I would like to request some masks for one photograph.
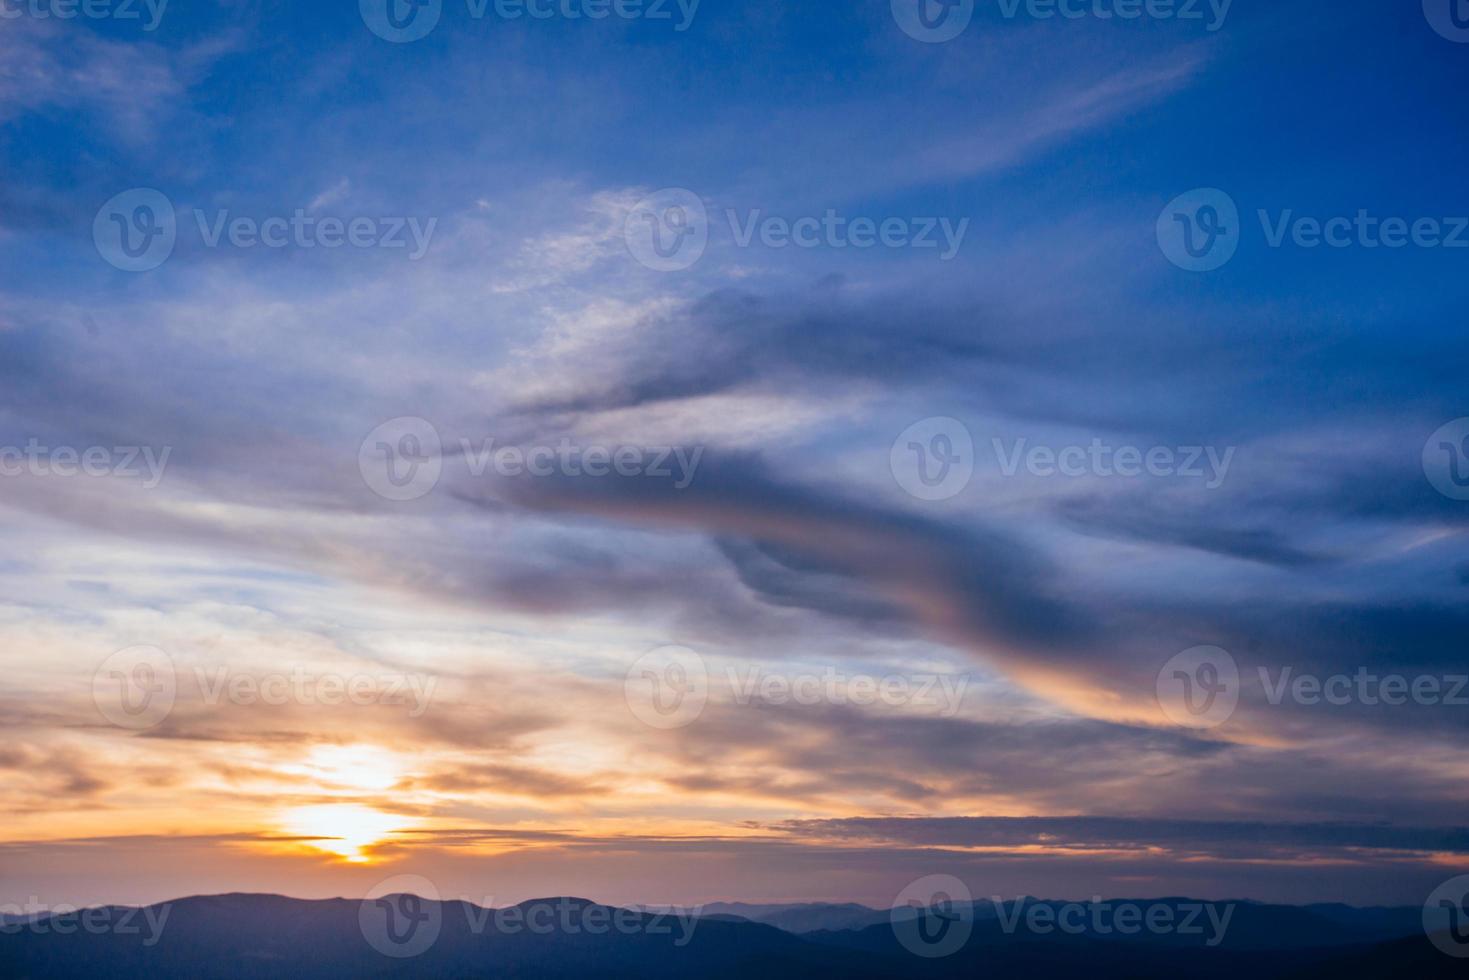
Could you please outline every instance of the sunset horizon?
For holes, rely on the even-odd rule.
[[[968,977],[977,970],[1124,980],[1448,975],[1469,953],[1469,345],[1464,326],[1469,0],[1337,5],[1239,0],[864,0],[840,5],[720,0],[0,0],[0,977],[700,976]]]

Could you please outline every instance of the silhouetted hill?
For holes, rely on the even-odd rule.
[[[334,980],[395,977],[453,978],[588,977],[790,978],[810,976],[956,978],[1022,973],[1029,978],[1086,976],[1087,980],[1169,980],[1184,975],[1201,980],[1291,980],[1463,976],[1465,964],[1433,949],[1422,935],[1384,943],[1312,943],[1343,934],[1350,913],[1253,904],[1237,906],[1227,938],[1216,947],[1148,934],[1127,937],[1061,933],[1045,936],[1003,930],[998,909],[980,907],[969,941],[951,955],[930,959],[915,956],[901,944],[890,923],[798,935],[724,912],[696,919],[603,906],[576,898],[543,899],[496,911],[459,901],[432,902],[409,896],[390,896],[377,903],[343,899],[307,901],[268,895],[233,895],[188,898],[143,910],[112,908],[7,927],[0,935],[0,978],[142,978],[208,980],[213,978]],[[827,914],[860,916],[862,907],[836,906]],[[784,906],[809,917],[821,906]],[[1364,918],[1369,924],[1398,916],[1396,912]]]
[[[1469,960],[1452,958],[1432,946],[1426,937],[1420,935],[1349,952],[1336,952],[1290,975],[1286,980],[1337,980],[1374,977],[1391,978],[1411,978],[1415,980],[1462,980],[1469,975]]]
[[[888,921],[888,912],[853,903],[801,903],[779,904],[712,903],[704,907],[702,914],[707,917],[736,917],[773,926],[795,934],[822,930],[857,929]]]
[[[1334,903],[1303,906],[1306,911],[1361,932],[1365,930],[1366,934],[1362,938],[1380,937],[1384,939],[1416,935],[1421,931],[1423,911],[1417,907],[1377,907],[1361,908]]]
[[[1101,941],[1116,941],[1186,948],[1213,948],[1243,950],[1294,949],[1385,941],[1421,933],[1419,909],[1350,910],[1360,913],[1353,919],[1341,910],[1333,917],[1311,908],[1244,901],[1206,902],[1177,897],[1150,899],[1108,899],[1100,903],[1082,903],[1080,913],[1072,913],[1064,921],[1081,928],[1067,933]],[[1058,922],[1079,904],[1045,900],[1025,900],[1017,910],[1016,903],[1008,902],[998,909],[987,902],[975,912],[975,935],[994,937],[1009,930],[1012,936],[1037,938],[1023,923],[1038,908],[1049,909],[1049,918]],[[1156,931],[1147,928],[1143,916],[1161,914],[1166,909],[1169,928]],[[1126,906],[1139,910],[1132,920],[1123,922],[1118,911]],[[1040,938],[1063,931],[1057,927]]]
[[[133,912],[123,931],[88,932],[76,915],[55,918],[0,936],[0,976],[47,978],[266,978],[299,977],[326,980],[366,977],[641,977],[657,972],[716,977],[748,976],[745,964],[757,958],[811,964],[828,962],[829,952],[772,927],[754,923],[697,922],[689,932],[671,917],[618,910],[574,898],[521,903],[519,918],[462,902],[422,902],[416,908],[431,911],[439,929],[431,944],[401,959],[374,948],[369,933],[391,952],[403,952],[375,925],[364,931],[359,900],[303,901],[268,895],[225,895],[184,899],[147,909],[163,927],[153,935],[139,910],[108,910],[114,923]],[[860,953],[839,953],[838,968],[864,976]],[[568,912],[576,924],[568,930],[563,919]],[[546,910],[540,920],[526,912]],[[612,924],[619,915],[625,929]]]
[[[1417,935],[1421,930],[1421,909],[1392,907],[1358,908],[1333,903],[1298,907],[1243,901],[1202,903],[1184,898],[1143,899],[1109,899],[1103,906],[1130,904],[1149,909],[1167,906],[1174,922],[1183,923],[1197,907],[1196,923],[1207,937],[1210,928],[1209,907],[1221,920],[1232,905],[1221,945],[1227,948],[1264,949],[1366,943]],[[759,922],[802,935],[887,926],[892,912],[851,903],[811,903],[777,904],[711,903],[701,913],[708,918]],[[1023,925],[1031,909],[1046,908],[1053,920],[1074,903],[1028,898],[1019,900],[1019,920],[1015,900],[998,905],[984,899],[971,904],[977,935],[1005,932],[1006,923],[1014,923],[1010,931],[1017,934],[1028,932]],[[1180,946],[1200,945],[1196,933],[1175,932],[1151,933],[1141,928],[1132,934],[1105,928],[1110,924],[1104,916],[1101,929],[1095,928],[1090,903],[1085,903],[1081,934],[1103,940],[1145,941]]]

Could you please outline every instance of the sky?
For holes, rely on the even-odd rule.
[[[90,905],[232,891],[355,897],[401,875],[488,905],[570,893],[609,902],[853,900],[884,907],[915,878],[952,874],[978,896],[1243,898],[1415,905],[1469,865],[1469,657],[1469,348],[1465,332],[1469,34],[1446,4],[1151,4],[1010,2],[797,4],[538,1],[102,3],[0,0],[0,903]]]

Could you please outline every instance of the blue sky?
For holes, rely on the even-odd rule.
[[[72,901],[125,900],[298,881],[303,894],[363,890],[390,871],[494,875],[505,897],[574,892],[623,901],[889,897],[930,871],[986,878],[1017,894],[1139,893],[1416,903],[1465,859],[1462,705],[1270,702],[1279,672],[1450,678],[1464,671],[1467,502],[1439,490],[1466,409],[1463,248],[1270,245],[1267,227],[1301,218],[1431,219],[1444,236],[1468,213],[1462,87],[1469,47],[1435,31],[1419,5],[1232,4],[1214,31],[1206,20],[1039,18],[982,0],[962,34],[938,44],[909,37],[887,3],[776,6],[702,0],[689,21],[476,18],[451,0],[422,40],[384,41],[352,2],[169,4],[158,22],[44,18],[11,0],[0,38],[0,449],[46,446],[51,467],[0,477],[7,556],[0,644],[15,869],[0,885]],[[288,668],[434,678],[438,699],[426,714],[216,701],[190,684],[219,664],[252,676]],[[770,674],[965,678],[963,706],[744,703],[717,681],[753,667]],[[145,730],[105,725],[94,704],[99,663],[138,645],[166,652],[181,681],[173,711]],[[628,665],[675,643],[713,677],[704,714],[669,732],[627,714]],[[643,466],[665,449],[689,479],[477,471],[474,447],[627,449]],[[1217,726],[1179,725],[1159,703],[1170,658],[1207,644],[1238,666],[1237,708]],[[1201,188],[1234,204],[1236,253],[1213,272],[1180,269],[1156,230],[1171,201]],[[1214,458],[1214,474],[1006,471],[1007,453],[1097,444]],[[741,244],[739,229],[827,216],[949,237],[948,247]],[[173,247],[145,272],[116,267],[98,235],[133,219],[137,188],[160,193],[175,215]],[[669,222],[670,188],[707,223],[707,246],[666,272],[639,260],[640,217]],[[396,500],[363,461],[431,432],[433,487]],[[905,454],[963,432],[969,475],[953,493],[925,495]],[[143,894],[126,869],[153,854],[203,856]],[[216,229],[290,220],[318,229],[273,248]],[[105,450],[107,476],[59,476],[55,448]],[[324,247],[324,218],[405,247]],[[310,849],[336,812],[363,825],[351,846]],[[932,827],[961,828],[984,853],[934,847]],[[82,873],[77,841],[111,841],[102,867]],[[708,894],[708,870],[738,859],[749,872]],[[1031,830],[1002,818],[1042,819],[1054,851],[1035,857]]]

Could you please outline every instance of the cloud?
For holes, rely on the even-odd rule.
[[[1166,848],[1177,853],[1215,854],[1240,859],[1262,856],[1281,858],[1293,852],[1298,856],[1356,850],[1415,852],[1424,855],[1469,853],[1469,827],[1437,828],[1348,823],[1276,823],[1252,821],[1165,820],[1087,816],[1054,817],[859,818],[789,822],[778,827],[788,833],[807,838],[854,840],[903,846],[984,847],[1021,847],[1040,845],[1050,848],[1097,850]]]
[[[212,63],[239,47],[243,39],[230,32],[182,46],[165,46],[152,40],[126,42],[107,39],[80,24],[60,24],[48,19],[21,17],[8,19],[5,33],[0,38],[0,121],[16,122],[33,117],[79,112],[92,124],[100,125],[133,151],[142,151],[184,107],[189,89],[205,75]]]
[[[351,192],[351,182],[349,178],[344,177],[314,197],[307,206],[306,210],[313,212],[336,205],[347,199]]]
[[[1409,271],[1373,256],[1241,256],[1213,279],[1183,278],[1158,254],[1151,228],[1165,200],[1216,171],[1250,213],[1252,187],[1313,199],[1280,183],[1289,169],[1213,102],[1179,104],[1181,92],[1258,92],[1251,43],[1198,45],[1169,33],[972,29],[960,43],[919,53],[878,13],[738,13],[673,48],[600,33],[457,35],[407,51],[376,43],[351,14],[284,44],[237,30],[130,40],[23,19],[0,37],[0,120],[23,136],[6,145],[0,249],[16,271],[0,296],[0,445],[170,447],[165,481],[2,478],[5,789],[21,834],[107,841],[33,849],[26,874],[53,876],[101,852],[134,873],[209,866],[227,885],[264,875],[234,850],[270,839],[280,805],[374,807],[449,830],[393,837],[383,859],[563,881],[578,876],[636,899],[728,887],[800,894],[820,873],[880,897],[931,867],[1092,889],[1140,879],[1204,891],[1352,887],[1403,894],[1462,853],[1463,712],[1267,702],[1258,670],[1462,672],[1465,510],[1422,479],[1426,435],[1464,412],[1457,298],[1427,256]],[[97,206],[120,189],[157,181],[180,207],[288,214],[298,207],[442,218],[432,250],[415,264],[376,252],[212,249],[185,239],[155,275],[127,276],[99,261],[88,231]],[[386,706],[206,704],[187,682],[172,716],[141,736],[104,727],[91,700],[91,672],[111,650],[142,641],[166,645],[188,665],[423,672],[442,695],[420,719]],[[628,207],[663,186],[687,186],[721,213],[969,216],[972,236],[951,264],[870,251],[742,249],[717,234],[695,268],[663,276],[635,264],[620,237]],[[646,729],[626,709],[623,672],[640,652],[671,641],[697,647],[716,668],[928,672],[972,679],[973,700],[947,718],[915,710],[738,702],[718,683],[697,723],[673,733]],[[1236,447],[1228,481],[1210,491],[1155,478],[1005,476],[994,460],[993,442]],[[702,452],[696,479],[473,476],[460,438],[475,444],[676,447]],[[1177,651],[1204,642],[1232,650],[1246,681],[1237,715],[1213,733],[1178,730],[1156,705],[1156,672]],[[444,477],[431,495],[401,504],[375,496],[359,470],[362,439],[386,418],[428,418],[444,436]],[[919,501],[895,483],[888,451],[910,423],[935,415],[961,419],[975,436],[974,478],[952,501]],[[752,22],[820,26],[818,53],[773,30],[747,58],[727,60],[728,37]],[[355,878],[265,847],[249,856],[313,890]],[[1456,148],[1398,100],[1391,123],[1455,160]],[[1348,83],[1323,103],[1367,115],[1374,92]],[[302,763],[323,750],[370,754],[374,765]],[[175,843],[139,832],[163,825],[219,830]],[[1317,855],[1341,877],[1300,882],[1299,859]],[[1341,122],[1329,113],[1294,125],[1304,145]]]

